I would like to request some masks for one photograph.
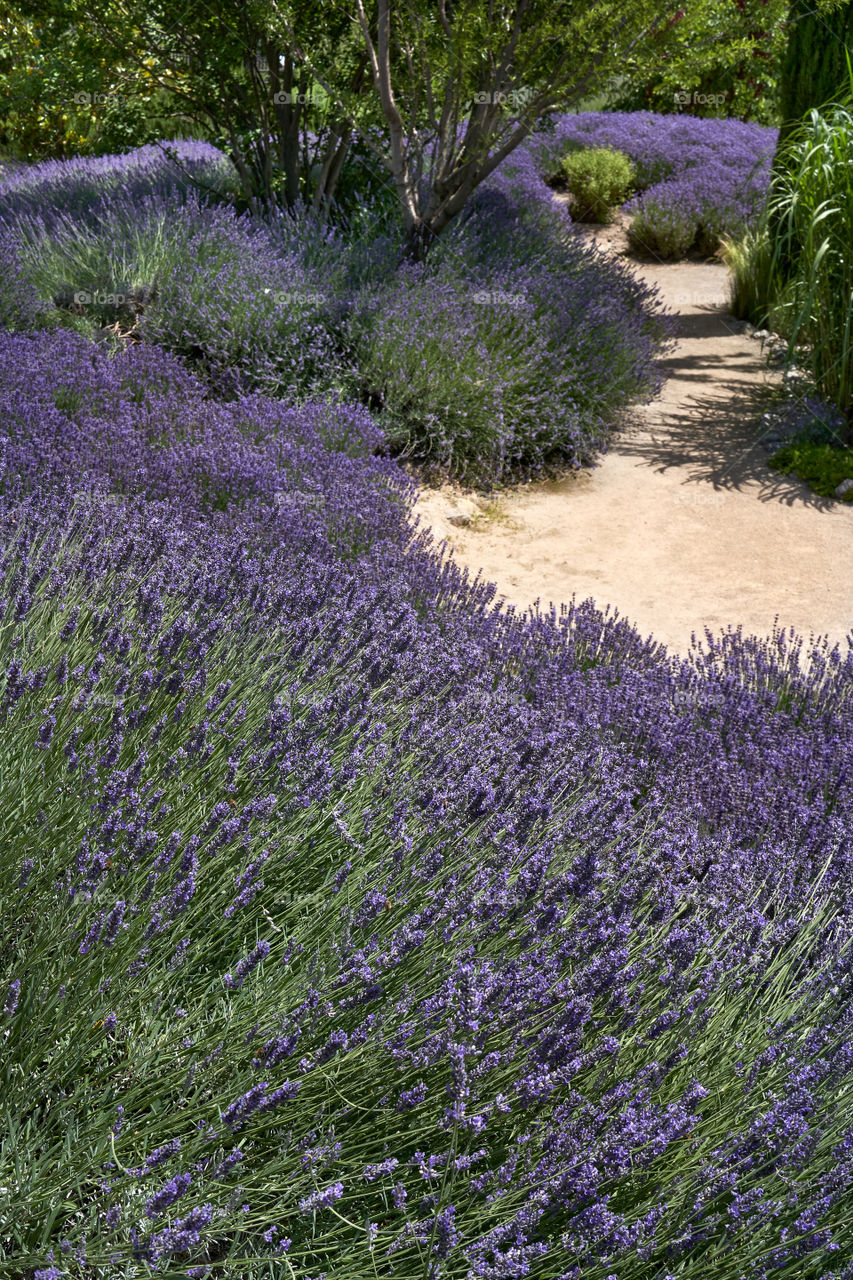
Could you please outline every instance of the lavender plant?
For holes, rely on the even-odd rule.
[[[357,388],[376,405],[391,442],[404,453],[438,462],[467,479],[486,484],[513,475],[536,473],[555,459],[577,467],[592,462],[604,448],[624,406],[654,394],[660,385],[656,362],[670,331],[654,289],[644,287],[627,269],[565,237],[565,214],[555,206],[529,155],[513,156],[476,198],[464,223],[448,232],[425,264],[407,265],[371,288],[361,289],[348,318],[347,331]]]
[[[123,330],[173,351],[202,370],[220,396],[258,389],[292,401],[334,386],[339,379],[333,332],[346,303],[340,256],[335,270],[328,247],[322,261],[325,270],[310,266],[295,234],[271,236],[268,229],[236,214],[232,207],[212,205],[189,193],[180,207],[169,197],[155,194],[144,198],[113,197],[93,227],[70,216],[50,222],[34,218],[17,231],[21,260],[43,298],[52,302],[89,334],[117,321]],[[301,220],[306,247],[309,242],[308,218]]]
[[[681,664],[588,607],[522,620],[492,609],[488,590],[439,562],[390,507],[355,554],[317,533],[315,511],[297,503],[275,524],[261,479],[223,509],[200,501],[192,424],[212,419],[211,451],[245,460],[232,429],[292,414],[281,464],[290,477],[323,474],[326,522],[364,491],[364,475],[337,474],[322,436],[301,428],[307,452],[294,449],[295,413],[259,396],[220,407],[174,359],[144,346],[111,360],[72,334],[6,337],[0,377],[12,407],[2,503],[3,912],[19,922],[4,946],[4,1091],[12,1144],[3,1149],[0,1273],[107,1274],[312,1275],[521,1276],[703,1274],[721,1258],[732,1273],[820,1275],[849,1264],[849,1056],[850,660],[818,646],[805,662],[783,634],[771,648],[732,634]],[[104,425],[119,424],[114,454]]]
[[[201,141],[178,139],[145,145],[123,154],[44,161],[36,164],[5,167],[0,175],[0,217],[5,222],[25,223],[35,216],[51,224],[55,218],[63,221],[69,216],[84,220],[97,220],[100,208],[118,194],[132,200],[157,194],[179,200],[187,191],[220,199],[231,198],[237,187],[237,175],[230,161],[214,146]]]

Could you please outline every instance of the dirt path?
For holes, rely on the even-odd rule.
[[[664,362],[669,377],[659,398],[637,411],[637,421],[617,437],[598,468],[567,479],[521,487],[488,502],[449,486],[423,490],[415,511],[463,565],[495,582],[506,601],[521,608],[592,597],[600,608],[610,605],[639,629],[679,653],[688,652],[691,634],[741,624],[745,633],[769,635],[775,618],[802,633],[826,634],[846,652],[845,637],[853,626],[853,507],[820,498],[797,480],[770,472],[761,438],[767,388],[780,377],[768,368],[759,342],[747,335],[726,311],[727,271],[721,263],[633,264],[638,275],[659,285],[663,301],[680,316],[678,346]],[[619,230],[597,233],[609,252],[621,251]]]

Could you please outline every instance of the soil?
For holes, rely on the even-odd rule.
[[[728,269],[719,261],[641,262],[629,258],[636,275],[659,286],[661,300],[680,317],[678,345],[662,362],[668,378],[657,400],[636,408],[597,468],[504,491],[487,499],[449,484],[422,490],[414,512],[461,565],[495,583],[500,597],[520,610],[592,597],[601,610],[607,606],[677,654],[688,654],[692,636],[740,626],[745,634],[770,635],[775,623],[803,634],[825,635],[844,652],[853,627],[853,507],[818,496],[796,478],[775,473],[767,467],[761,416],[782,374],[769,367],[760,342],[727,312]],[[624,218],[604,228],[576,227],[574,233],[593,236],[603,251],[628,257]]]

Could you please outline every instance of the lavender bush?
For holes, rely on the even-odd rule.
[[[189,193],[182,204],[160,194],[131,198],[121,195],[102,205],[94,226],[70,216],[48,222],[34,217],[16,231],[21,260],[41,294],[90,333],[117,321],[124,330],[178,353],[200,368],[221,396],[258,389],[293,401],[339,382],[339,366],[333,332],[345,307],[342,248],[336,260],[333,232],[325,236],[305,218],[288,234],[280,227],[274,236],[267,227],[235,214],[234,207],[210,204]],[[307,261],[310,246],[314,246],[313,261]]]
[[[189,191],[219,199],[231,197],[238,188],[237,174],[228,158],[214,146],[200,140],[179,140],[148,144],[123,154],[45,161],[35,164],[4,168],[0,173],[0,218],[4,222],[26,223],[31,217],[40,217],[50,224],[56,219],[62,221],[70,215],[80,219],[97,221],[100,209],[115,196],[122,195],[131,201],[157,193],[178,200]]]
[[[3,947],[3,1086],[12,1143],[2,1149],[0,1274],[142,1276],[154,1269],[217,1276],[394,1274],[456,1277],[705,1274],[839,1276],[852,1260],[845,1206],[851,1189],[849,1091],[851,660],[818,646],[809,657],[782,633],[770,647],[732,633],[680,663],[588,606],[525,620],[493,609],[488,590],[437,559],[400,517],[409,489],[373,457],[370,418],[359,418],[362,459],[333,454],[335,441],[262,396],[221,405],[171,357],[143,346],[112,360],[73,334],[0,339],[0,378],[11,407],[2,498],[3,909],[18,922]],[[342,543],[318,529],[318,508],[296,502],[273,511],[269,490],[322,493],[327,529],[365,512],[368,472],[380,479],[362,544]],[[235,501],[206,503],[195,442],[209,424],[204,466],[222,454]]]
[[[425,264],[410,265],[360,291],[348,319],[347,332],[358,387],[381,410],[381,420],[393,444],[415,457],[433,459],[466,479],[481,482],[539,471],[554,458],[578,466],[590,463],[603,450],[624,406],[655,394],[660,385],[656,361],[670,330],[654,290],[643,285],[624,267],[565,237],[565,212],[555,206],[529,155],[512,156],[477,196],[465,220],[444,237]]]

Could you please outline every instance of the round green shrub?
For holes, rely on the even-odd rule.
[[[573,199],[573,211],[578,220],[604,223],[612,221],[614,208],[624,202],[630,194],[635,172],[632,162],[625,153],[609,147],[574,150],[562,158],[560,170]]]

